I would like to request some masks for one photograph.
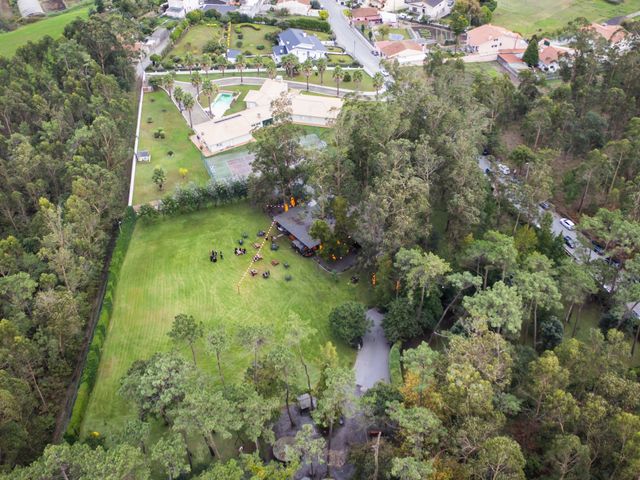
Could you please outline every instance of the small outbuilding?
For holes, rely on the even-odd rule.
[[[143,150],[142,151],[138,151],[136,154],[136,158],[138,162],[150,162],[151,158],[151,155],[149,151]]]
[[[299,396],[298,395],[297,399],[300,412],[306,412],[312,410],[312,405],[314,410],[316,406],[316,399],[312,397],[307,393],[304,394]]]
[[[278,229],[289,236],[292,241],[292,247],[303,256],[313,256],[315,252],[320,246],[320,240],[311,237],[309,231],[317,217],[314,214],[316,207],[311,205],[307,205],[303,207],[299,206],[290,208],[286,211],[274,217]]]
[[[18,9],[22,17],[24,18],[36,16],[44,16],[45,13],[39,1],[40,0],[17,0]]]

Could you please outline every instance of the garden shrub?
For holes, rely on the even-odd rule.
[[[137,216],[130,206],[126,211],[120,225],[120,231],[111,258],[107,282],[99,317],[95,327],[93,337],[87,355],[70,420],[64,437],[69,441],[73,441],[77,439],[80,432],[80,427],[85,414],[91,392],[95,384],[103,346],[107,333],[113,307],[113,300],[121,268],[133,234]]]
[[[401,341],[397,341],[392,347],[389,354],[389,358],[390,380],[391,385],[400,388],[403,384],[403,380],[401,364]]]
[[[238,39],[242,39],[244,38],[244,34],[240,33],[237,33],[237,37]]]
[[[358,302],[352,301],[348,301],[338,306],[332,310],[329,316],[329,325],[332,332],[335,336],[352,346],[357,346],[370,327],[370,322],[366,316],[366,310],[364,305]]]
[[[331,28],[329,23],[325,21],[310,17],[303,17],[299,18],[290,18],[282,20],[277,23],[278,26],[285,29],[290,28],[297,28],[302,29],[322,32],[327,33],[331,33]]]
[[[343,79],[343,82],[351,82],[352,80],[351,74],[349,72],[345,72]]]
[[[261,45],[257,45],[256,48],[257,50],[261,51],[265,49],[265,45],[259,44]]]
[[[235,46],[239,48],[242,47],[243,43],[241,40],[237,40],[239,41],[236,41]]]

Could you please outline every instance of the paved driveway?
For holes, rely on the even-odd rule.
[[[384,316],[378,311],[374,309],[367,310],[367,316],[372,322],[372,326],[369,332],[364,336],[362,348],[358,352],[354,368],[355,370],[356,384],[359,394],[363,393],[380,381],[388,383],[390,379],[389,368],[389,354],[390,348],[384,334],[382,323]]]
[[[336,42],[361,63],[364,69],[371,76],[380,71],[379,58],[370,53],[373,48],[369,42],[364,39],[353,27],[351,27],[343,12],[347,7],[341,5],[335,0],[320,0],[321,6],[329,12],[329,22],[333,31],[336,36]]]

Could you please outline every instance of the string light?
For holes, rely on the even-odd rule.
[[[250,264],[246,270],[237,284],[237,292],[240,293],[240,286],[243,281],[252,268],[253,264],[257,261],[256,257],[260,255],[260,253],[270,234],[276,222],[277,221],[273,220],[260,245],[256,253],[252,258]]]

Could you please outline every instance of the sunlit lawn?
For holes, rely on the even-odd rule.
[[[83,432],[96,431],[111,434],[136,413],[134,406],[126,403],[117,394],[120,379],[135,360],[148,358],[156,352],[169,350],[172,346],[167,334],[175,315],[181,313],[192,314],[208,328],[223,324],[234,334],[241,325],[261,324],[269,326],[270,331],[277,336],[278,326],[294,311],[317,330],[317,334],[306,348],[312,363],[312,376],[317,379],[316,365],[320,346],[330,339],[336,343],[340,357],[345,364],[351,364],[355,357],[355,351],[332,339],[328,327],[328,315],[333,307],[348,300],[358,299],[366,302],[366,285],[353,286],[349,282],[349,274],[334,278],[319,268],[314,260],[301,257],[290,248],[290,242],[285,236],[278,240],[281,249],[273,253],[269,248],[262,249],[264,260],[255,265],[260,271],[271,270],[271,279],[247,276],[238,293],[236,285],[249,265],[250,256],[234,256],[233,249],[243,232],[250,234],[244,245],[250,254],[256,251],[250,244],[257,241],[256,232],[269,229],[270,217],[244,203],[197,212],[149,224],[139,223],[136,228],[120,274],[120,279],[114,301],[114,309],[95,386],[83,425]],[[250,354],[234,341],[233,348],[222,356],[225,377],[230,381],[242,381],[245,368],[250,364]],[[205,372],[216,374],[214,360],[200,343],[197,347],[198,366]],[[207,255],[213,249],[224,252],[224,259],[212,264]],[[275,258],[282,263],[275,267],[269,263]],[[185,348],[180,351],[189,360],[190,355]],[[285,281],[285,274],[293,276],[290,282]],[[291,265],[289,269],[284,268],[285,261]]]
[[[496,25],[502,26],[527,36],[536,33],[546,32],[550,33],[564,26],[570,21],[582,16],[591,21],[603,21],[618,16],[640,11],[640,0],[625,0],[617,5],[604,0],[499,0],[497,8],[493,14],[492,23]]]
[[[137,162],[134,190],[134,204],[140,204],[161,198],[165,193],[173,191],[177,185],[191,181],[204,184],[210,180],[199,151],[188,138],[190,130],[186,122],[163,90],[144,94],[143,109],[141,119],[139,150],[148,150],[151,154],[151,163]],[[159,166],[165,170],[167,179],[162,191],[152,182],[153,169]],[[166,137],[162,139],[154,139],[153,134],[159,128],[163,129]],[[185,168],[189,171],[186,180],[181,179],[179,168]],[[152,123],[147,123],[150,116]],[[169,155],[170,150],[174,155]]]
[[[11,57],[18,48],[30,42],[36,42],[47,35],[56,38],[62,36],[65,26],[77,18],[87,18],[90,6],[83,5],[72,8],[62,13],[49,16],[39,21],[22,26],[15,30],[8,32],[0,33],[0,56]]]

